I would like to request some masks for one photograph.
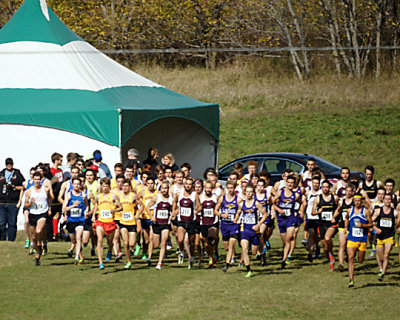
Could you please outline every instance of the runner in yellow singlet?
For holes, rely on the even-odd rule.
[[[120,224],[120,231],[123,241],[125,254],[127,258],[127,263],[124,268],[126,269],[130,269],[132,265],[131,256],[131,251],[135,247],[136,243],[137,229],[136,230],[137,221],[144,208],[144,204],[138,199],[136,194],[131,191],[131,183],[129,179],[124,179],[122,187],[123,191],[120,196],[120,200],[122,207],[121,217]]]
[[[95,220],[95,215],[93,215],[92,220],[94,222],[94,227],[96,231],[98,241],[97,242],[97,249],[99,264],[99,269],[102,270],[104,269],[103,258],[103,239],[106,235],[108,246],[108,251],[107,256],[110,260],[111,256],[111,252],[113,245],[113,240],[114,232],[116,228],[116,224],[114,220],[115,212],[121,211],[122,209],[118,196],[110,192],[110,187],[111,183],[109,178],[101,178],[100,183],[102,192],[97,197],[97,202],[95,206],[94,212],[99,212],[98,218],[99,219]]]
[[[121,246],[120,239],[120,222],[122,218],[122,213],[120,212],[116,212],[114,218],[117,227],[114,233],[113,244],[113,248],[115,256],[115,262],[119,262],[121,260],[122,256]],[[120,197],[123,192],[122,186],[125,179],[124,174],[120,174],[115,177],[116,183],[116,188],[111,191],[113,193]]]
[[[151,260],[153,248],[153,233],[152,228],[151,213],[147,211],[146,206],[150,201],[157,193],[155,186],[155,179],[153,176],[149,176],[146,181],[147,185],[147,188],[142,189],[138,194],[139,199],[144,203],[145,209],[142,213],[140,217],[141,224],[142,228],[143,246],[143,253],[142,260],[147,260],[148,266],[151,266]],[[147,252],[148,256],[145,256]]]

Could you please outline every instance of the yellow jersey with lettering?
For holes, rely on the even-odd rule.
[[[150,213],[148,212],[146,207],[149,202],[153,199],[155,195],[157,195],[158,190],[154,190],[154,192],[150,192],[146,187],[143,192],[144,194],[142,198],[142,201],[145,207],[140,217],[142,219],[150,219]],[[152,207],[151,212],[152,215],[154,209]]]
[[[114,216],[114,220],[116,220],[120,221],[121,219],[122,214],[120,210],[119,212],[115,212]],[[116,189],[112,190],[111,193],[114,193],[119,199],[120,197],[123,192],[121,191],[119,191]]]
[[[131,192],[127,195],[126,196],[123,192],[120,196],[120,201],[122,206],[122,210],[120,223],[124,225],[136,225],[135,212],[136,214],[136,207],[137,206],[132,203],[132,199],[134,194],[135,193]]]
[[[102,193],[99,195],[98,208],[99,213],[98,220],[105,223],[113,222],[114,220],[114,213],[111,212],[111,210],[115,209],[115,206],[112,199],[113,194],[111,192],[106,196]]]

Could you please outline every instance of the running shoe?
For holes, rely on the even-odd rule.
[[[339,264],[338,268],[340,272],[343,272],[344,271],[344,267],[343,264]]]
[[[307,240],[305,239],[304,238],[301,242],[301,243],[305,248],[307,244]]]
[[[268,250],[266,246],[263,247],[263,252],[266,253],[267,253]]]
[[[107,252],[106,257],[106,261],[111,261],[112,255],[112,253],[111,252]]]
[[[140,252],[141,246],[137,244],[136,245],[134,253],[134,256],[138,256]]]
[[[148,258],[146,254],[143,254],[142,258],[140,259],[143,260],[147,260]]]
[[[104,270],[105,269],[104,264],[101,263],[99,266],[99,270]]]
[[[151,259],[147,259],[147,264],[149,268],[151,265]]]
[[[382,269],[377,275],[379,277],[381,277],[383,273]]]
[[[350,280],[350,281],[348,285],[349,288],[354,287],[354,281]]]
[[[236,262],[236,261],[235,257],[233,257],[230,262],[230,264],[235,264]]]
[[[68,252],[68,257],[71,258],[73,257],[73,252],[74,251],[70,250]]]
[[[320,253],[320,246],[317,245],[315,251],[314,259],[317,259],[319,257]]]
[[[269,250],[271,249],[271,246],[268,240],[264,243],[266,243],[266,247],[268,251]]]
[[[332,263],[330,263],[330,272],[333,272],[334,270],[334,264]]]
[[[48,252],[47,245],[43,245],[42,248],[42,255],[44,255],[45,256]]]
[[[380,276],[379,277],[378,279],[381,283],[384,279],[384,275],[383,274]]]
[[[32,245],[29,250],[28,254],[31,255],[35,253],[35,250]]]
[[[129,261],[124,267],[124,269],[130,269],[132,265],[131,261],[130,263]]]
[[[261,255],[257,253],[256,256],[256,260],[259,261],[261,260]]]
[[[162,264],[161,263],[157,263],[156,267],[155,268],[155,269],[160,270],[162,269]]]
[[[208,268],[214,268],[214,260],[211,256],[209,259],[209,264]]]
[[[119,263],[122,258],[122,253],[119,253],[115,258],[115,262]]]
[[[178,257],[178,263],[179,265],[183,264],[184,257],[184,253],[182,252],[181,252]]]
[[[261,255],[261,260],[260,264],[261,266],[265,266],[266,264],[266,255],[267,254],[263,253]]]
[[[79,259],[78,263],[76,264],[80,265],[84,264],[84,259]]]
[[[313,261],[313,257],[311,253],[309,253],[307,257],[308,257],[308,260],[311,264]]]
[[[36,266],[40,266],[41,262],[40,264],[40,256],[36,258],[35,257],[36,260],[35,266],[36,264]]]
[[[247,278],[253,277],[253,275],[251,271],[248,271],[246,275],[244,276]]]
[[[284,259],[281,264],[281,269],[285,269],[286,265],[286,261]]]
[[[292,257],[288,256],[286,260],[286,264],[289,265],[290,263],[290,258]]]
[[[76,257],[74,259],[74,264],[77,265],[79,261],[79,259],[80,258]]]
[[[192,257],[190,257],[189,262],[188,268],[190,271],[193,267],[194,262],[194,258]]]
[[[95,249],[93,246],[91,249],[91,255],[93,258],[96,254],[95,253]]]
[[[25,243],[24,248],[27,249],[29,248],[30,244],[30,240],[25,240]]]
[[[243,267],[243,263],[239,263],[238,267],[241,268]]]
[[[226,273],[228,269],[227,266],[224,266],[222,269],[223,272]]]
[[[376,252],[372,251],[371,252],[368,256],[368,258],[374,258],[375,257],[375,253]]]
[[[199,269],[202,265],[203,260],[201,259],[200,259],[197,264],[197,266]]]

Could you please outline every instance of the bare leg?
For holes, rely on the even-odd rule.
[[[347,246],[348,260],[348,267],[349,277],[351,281],[354,281],[354,261],[355,253],[357,249],[356,248],[348,247]]]

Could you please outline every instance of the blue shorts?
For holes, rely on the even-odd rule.
[[[229,241],[230,238],[233,238],[238,239],[239,237],[239,225],[235,223],[231,222],[227,222],[221,221],[221,228],[220,228],[223,240],[224,241]]]
[[[296,223],[296,218],[293,216],[289,216],[291,217],[287,217],[278,219],[278,224],[280,233],[286,233],[287,229],[291,227],[294,227]]]
[[[248,240],[251,245],[258,246],[260,241],[260,234],[257,234],[253,229],[246,227],[240,233],[241,240]]]
[[[152,225],[152,223],[151,219],[140,219],[141,223],[141,225],[142,229],[149,230]]]
[[[295,218],[296,223],[295,226],[296,227],[300,227],[301,223],[302,225],[304,221],[304,219],[300,217],[300,214],[298,214]]]

